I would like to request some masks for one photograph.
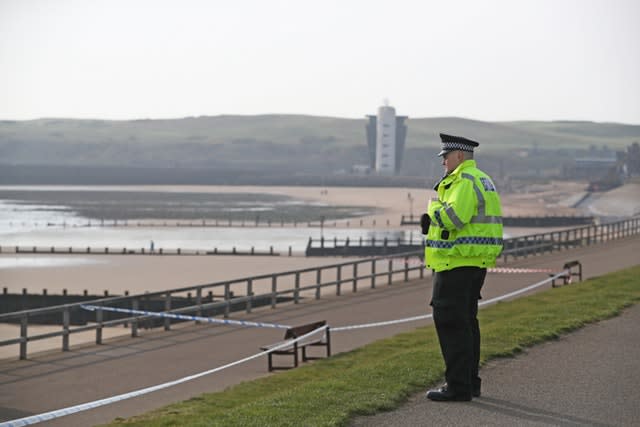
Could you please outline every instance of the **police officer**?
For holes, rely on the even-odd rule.
[[[436,185],[437,197],[430,201],[427,211],[421,218],[422,232],[426,234],[425,261],[427,267],[433,270],[433,291],[431,303],[434,321],[446,367],[445,375],[446,383],[443,387],[427,391],[427,398],[436,401],[469,401],[473,397],[480,397],[481,381],[478,375],[480,344],[480,333],[477,317],[478,303],[487,268],[493,266],[502,249],[502,216],[500,199],[493,182],[488,175],[476,167],[472,152],[480,143],[462,137],[440,134],[442,143],[440,154],[446,173]]]

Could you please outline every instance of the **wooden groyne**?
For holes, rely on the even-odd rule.
[[[49,227],[64,228],[157,228],[163,227],[170,228],[275,228],[324,228],[367,228],[387,226],[392,225],[390,220],[380,221],[373,219],[361,219],[357,218],[333,220],[322,219],[309,221],[264,220],[259,218],[254,220],[215,219],[209,220],[127,220],[89,220],[85,222],[35,222],[17,221],[8,223],[9,228],[16,227],[51,228]]]
[[[29,310],[35,310],[55,306],[74,305],[111,297],[126,299],[130,294],[126,290],[124,295],[109,295],[108,291],[104,290],[104,296],[90,294],[85,290],[83,294],[68,294],[65,288],[62,294],[49,294],[45,288],[41,294],[30,293],[24,288],[20,294],[9,293],[5,286],[0,301],[0,314]],[[140,298],[139,307],[142,311],[161,312],[165,310],[167,302],[164,295],[153,294]],[[68,324],[78,326],[97,322],[97,311],[74,310],[69,312]],[[30,324],[47,325],[62,325],[64,319],[58,312],[47,312],[37,315],[31,316],[29,320]],[[175,295],[171,297],[171,308],[176,309],[193,306],[196,302],[197,297],[195,292],[187,292],[185,296]],[[201,304],[210,304],[225,300],[225,294],[214,294],[212,290],[206,293],[202,293],[199,300]],[[102,314],[102,321],[107,321],[128,318],[129,314],[106,312]],[[163,324],[164,320],[157,318],[146,318],[140,326],[144,328],[158,327]],[[216,316],[224,314],[224,308],[219,307],[201,310],[203,316]],[[271,304],[271,297],[264,296],[260,298],[255,298],[252,306],[257,307]],[[241,301],[230,307],[230,312],[246,310],[246,301]],[[121,308],[130,308],[130,304],[121,302],[115,302],[112,307]],[[278,296],[278,303],[290,301],[292,297]],[[18,318],[6,320],[6,323],[20,323]],[[230,291],[226,297],[231,300],[235,297],[234,293]],[[181,320],[173,320],[177,323]]]
[[[230,250],[224,250],[216,247],[212,249],[188,249],[178,248],[172,249],[158,248],[160,249],[121,247],[99,247],[45,246],[0,246],[0,253],[30,254],[89,255],[150,255],[154,256],[171,255],[188,255],[190,256],[207,255],[258,256],[280,256],[281,254],[275,251],[272,245],[268,250],[256,250],[253,246],[248,250],[240,250],[234,247]],[[293,251],[290,245],[288,251],[288,256],[292,256]]]
[[[307,257],[322,256],[371,256],[386,255],[416,251],[424,248],[422,239],[391,239],[387,238],[379,239],[374,238],[366,239],[361,237],[358,239],[352,239],[348,238],[344,239],[326,239],[322,238],[318,239],[309,238],[305,253]]]

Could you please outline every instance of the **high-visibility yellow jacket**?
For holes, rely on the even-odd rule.
[[[495,266],[495,261],[502,251],[503,236],[502,217],[500,198],[490,177],[478,168],[474,160],[466,160],[441,181],[437,189],[438,197],[430,202],[427,210],[431,223],[427,236],[425,251],[425,265],[437,272],[464,266],[472,266],[485,268]]]

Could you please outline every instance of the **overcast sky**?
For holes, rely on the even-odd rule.
[[[0,0],[0,119],[29,119],[47,117],[125,119],[146,118],[175,118],[200,115],[289,113],[356,118],[375,112],[386,97],[399,114],[414,117],[456,116],[489,121],[524,120],[588,120],[640,124],[640,0],[480,0],[474,1],[410,0],[208,0],[127,0]]]

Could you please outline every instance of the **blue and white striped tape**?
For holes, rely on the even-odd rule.
[[[274,328],[281,329],[287,329],[291,327],[287,325],[247,321],[224,319],[219,319],[208,317],[193,316],[162,312],[153,312],[142,310],[137,310],[104,306],[86,305],[81,305],[81,308],[91,311],[101,310],[106,311],[157,317],[196,321],[207,323],[212,323],[230,325],[249,327]]]
[[[73,406],[49,412],[0,423],[0,427],[18,427],[36,424],[37,423],[54,419],[106,405],[120,401],[143,395],[159,390],[190,381],[249,361],[265,355],[271,352],[276,351],[291,346],[294,342],[298,342],[304,340],[313,335],[326,330],[328,326],[325,325],[295,339],[285,342],[267,350],[228,364],[209,370],[158,385],[145,388],[103,399]]]

